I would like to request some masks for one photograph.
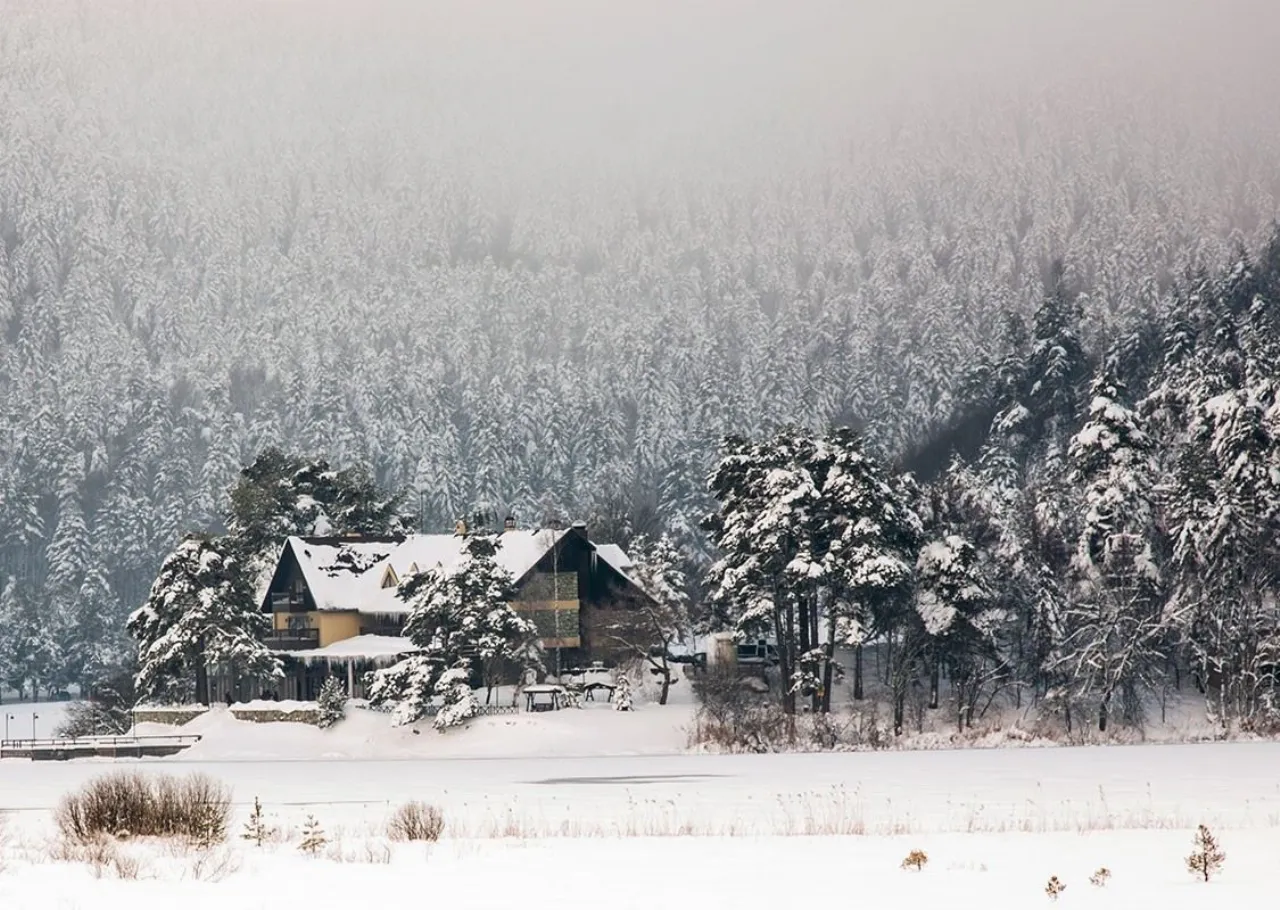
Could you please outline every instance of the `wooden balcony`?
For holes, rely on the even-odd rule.
[[[271,649],[279,651],[302,650],[313,649],[319,647],[319,628],[303,628],[301,629],[277,629],[270,631],[264,639],[264,643]]]

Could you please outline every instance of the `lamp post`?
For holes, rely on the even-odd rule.
[[[39,715],[33,712],[32,717],[32,736],[33,746],[36,739],[37,739],[36,732],[36,724],[39,718]]]

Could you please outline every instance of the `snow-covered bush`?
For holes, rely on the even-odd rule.
[[[1099,868],[1091,875],[1089,880],[1091,885],[1101,888],[1106,886],[1111,879],[1112,873],[1106,866]]]
[[[344,685],[335,677],[330,676],[324,681],[318,694],[317,701],[319,712],[319,719],[317,725],[322,728],[327,728],[336,724],[345,717],[345,708],[348,697]]]
[[[633,701],[632,686],[630,677],[625,668],[618,673],[613,702],[614,709],[618,711],[633,711]]]

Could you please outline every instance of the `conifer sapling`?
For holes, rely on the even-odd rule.
[[[342,683],[335,677],[330,676],[323,683],[317,697],[317,702],[319,717],[317,725],[323,729],[331,727],[343,719],[345,715],[345,707],[347,700],[347,693]]]
[[[241,837],[261,848],[271,834],[271,830],[265,819],[260,799],[255,796],[254,807],[245,826]]]
[[[632,690],[630,676],[624,671],[619,673],[617,680],[617,687],[614,694],[614,708],[618,711],[630,711],[633,709],[632,698]]]
[[[1225,861],[1226,857],[1209,829],[1203,824],[1198,827],[1194,840],[1194,851],[1187,858],[1187,867],[1190,872],[1208,882],[1212,876],[1219,873]]]
[[[299,846],[300,850],[312,856],[316,856],[328,843],[327,837],[321,825],[312,815],[308,815],[303,827],[303,837]]]

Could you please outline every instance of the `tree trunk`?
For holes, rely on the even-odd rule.
[[[853,696],[855,700],[860,701],[864,699],[863,676],[863,646],[861,642],[857,642],[854,648],[854,691]]]
[[[937,653],[936,646],[931,646],[930,651],[930,696],[929,709],[936,710],[939,706],[940,666]]]
[[[1099,711],[1099,732],[1106,732],[1108,721],[1108,712],[1110,697],[1110,693],[1107,693],[1103,698],[1100,704]]]
[[[822,713],[829,713],[831,709],[832,691],[834,671],[834,655],[836,635],[834,618],[828,617],[828,633],[826,647],[826,659],[823,672],[822,692],[820,709]]]
[[[195,677],[196,699],[200,705],[209,706],[210,702],[208,669],[204,657],[203,640],[197,646],[195,658]]]
[[[796,699],[793,687],[793,677],[796,665],[796,612],[794,603],[789,603],[786,609],[786,642],[785,647],[779,649],[782,662],[783,678],[782,683],[784,695],[784,709],[787,714],[794,715],[796,711]]]
[[[774,620],[775,637],[777,641],[779,660],[779,671],[782,678],[782,694],[781,703],[785,713],[794,713],[794,700],[789,693],[788,639],[785,633],[784,619],[781,610],[776,607],[773,612]]]
[[[661,676],[661,685],[659,701],[659,705],[666,705],[668,701],[668,697],[671,684],[671,674],[669,669],[664,660]]]

